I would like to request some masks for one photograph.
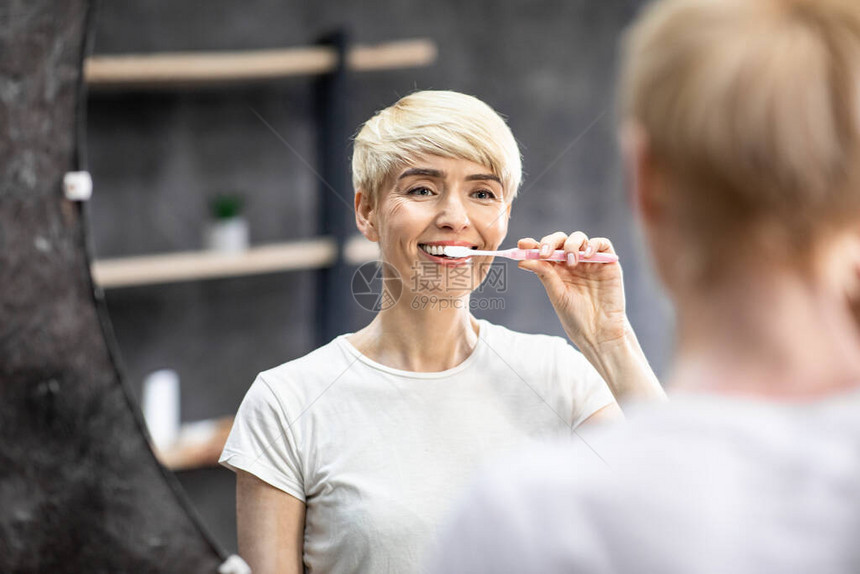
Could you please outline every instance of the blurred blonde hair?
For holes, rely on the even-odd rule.
[[[404,97],[391,106],[380,111],[364,124],[355,138],[352,161],[353,183],[355,190],[363,190],[375,204],[382,186],[394,170],[410,162],[417,156],[425,154],[469,160],[484,166],[502,180],[505,198],[509,203],[516,196],[522,177],[521,157],[516,141],[506,123],[490,106],[474,97],[451,91],[419,91]]]
[[[714,256],[737,254],[751,242],[786,260],[805,256],[823,235],[857,219],[860,208],[860,113],[860,0],[663,0],[650,5],[625,36],[620,81],[619,114],[622,122],[643,129],[658,170],[667,177],[665,201],[675,210],[682,230],[706,265],[715,263]]]

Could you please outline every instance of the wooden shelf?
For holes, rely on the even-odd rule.
[[[164,283],[249,275],[289,270],[322,268],[330,265],[337,259],[337,249],[334,240],[326,236],[316,239],[255,247],[241,253],[199,252],[182,252],[162,255],[142,256],[95,261],[92,266],[94,281],[99,285],[106,288]]]
[[[168,468],[175,471],[217,466],[221,454],[233,424],[234,417],[229,416],[220,418],[184,424],[180,429],[176,442],[168,448],[161,450],[153,447],[153,451],[161,463]]]
[[[92,273],[95,283],[104,288],[113,288],[242,276],[294,270],[304,270],[325,268],[335,263],[338,257],[337,243],[331,237],[320,237],[313,239],[259,246],[237,254],[203,251],[99,260],[92,263]],[[378,252],[376,246],[359,235],[350,239],[344,247],[344,261],[351,265],[358,265],[376,259]]]
[[[364,236],[357,234],[346,241],[344,247],[342,256],[345,262],[349,265],[357,266],[380,258],[378,243],[367,240]]]
[[[316,75],[333,71],[337,64],[337,54],[334,48],[322,46],[238,52],[216,52],[204,53],[186,52],[88,57],[84,65],[84,78],[91,89],[127,88],[152,88],[178,86],[194,86],[265,80],[301,75]],[[354,71],[365,71],[427,66],[433,63],[437,56],[437,45],[430,39],[414,39],[375,45],[356,45],[347,54],[347,68]]]

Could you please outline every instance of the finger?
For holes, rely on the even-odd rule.
[[[589,240],[586,234],[580,231],[576,231],[569,236],[565,242],[563,247],[567,255],[567,261],[568,265],[574,266],[579,263],[580,257],[579,252],[585,250],[589,244]]]
[[[517,243],[517,247],[521,249],[530,249],[539,248],[540,245],[538,241],[533,238],[529,237],[527,238],[523,238],[519,239]]]
[[[543,258],[549,257],[554,250],[562,248],[568,238],[567,234],[563,232],[557,232],[544,236],[540,241],[540,256]]]
[[[598,253],[615,253],[614,247],[612,243],[608,238],[599,237],[597,238],[590,238],[589,243],[593,249],[591,254]]]
[[[598,253],[609,253],[614,254],[614,249],[610,240],[606,238],[590,238],[585,246],[581,250],[582,254],[579,259],[585,262],[589,262],[589,259]]]

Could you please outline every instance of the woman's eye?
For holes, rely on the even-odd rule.
[[[433,194],[431,190],[425,187],[418,187],[410,189],[407,193],[410,195],[425,196],[429,196]]]
[[[478,190],[472,193],[478,199],[496,199],[496,194],[489,190]]]

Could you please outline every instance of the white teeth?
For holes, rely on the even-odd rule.
[[[435,256],[455,258],[464,258],[469,256],[461,252],[468,248],[464,247],[457,247],[456,250],[458,251],[456,255],[452,255],[446,254],[446,247],[441,245],[419,244],[419,248],[430,254]]]
[[[437,256],[444,256],[444,246],[438,245],[431,245],[423,244],[419,246],[426,252],[432,255]]]

